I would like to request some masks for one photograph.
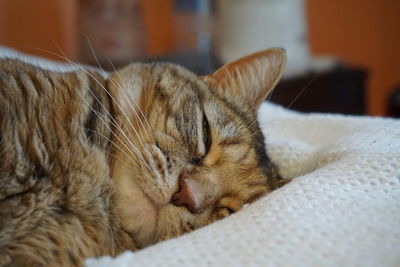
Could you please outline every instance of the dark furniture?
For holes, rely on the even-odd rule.
[[[282,80],[275,89],[271,97],[271,101],[298,111],[311,112],[323,112],[361,115],[365,113],[365,86],[367,74],[365,70],[361,69],[349,68],[341,64],[339,64],[327,71],[319,72],[310,72],[303,76]]]

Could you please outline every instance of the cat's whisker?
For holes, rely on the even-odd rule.
[[[140,112],[150,129],[152,131],[153,139],[156,140],[152,127],[148,121],[147,118],[141,108],[133,98],[133,102]],[[139,122],[146,133],[148,140],[152,140],[149,137],[147,130],[142,121],[142,120],[135,109],[133,107],[132,110],[136,118]],[[119,73],[109,58],[106,60],[110,63],[114,70],[116,75],[121,79],[122,79]],[[113,85],[117,87],[118,89],[122,89],[122,86],[111,78],[109,78],[109,81],[113,83]],[[90,40],[88,40],[93,55],[96,59],[98,66],[101,68],[100,64],[97,58],[91,45],[91,44]],[[127,99],[129,99],[127,93],[123,90],[119,90],[119,92],[122,92],[126,98]],[[88,38],[87,35],[86,38]]]
[[[254,119],[252,123],[247,127],[250,128],[254,127],[257,123],[257,119]]]
[[[47,50],[39,48],[33,48],[50,54],[58,57],[67,61],[70,65],[82,70],[91,77],[108,93],[109,93],[99,81],[91,74],[85,69],[83,67],[67,58],[60,48],[55,44],[63,55],[57,54]],[[124,136],[130,144],[131,147],[137,151],[138,156],[140,156],[143,162],[147,165],[143,157],[138,149],[127,136],[123,130],[117,124],[110,121],[110,123],[118,129]],[[90,88],[87,88],[94,97],[106,112],[109,114],[111,119],[115,122],[117,122],[115,120],[109,112],[99,100]],[[99,117],[103,123],[107,126],[117,139],[128,149],[125,144],[108,126],[103,120]],[[93,112],[98,116],[99,116],[97,112],[90,105],[84,97],[80,94],[79,94],[82,99],[87,103]],[[139,134],[138,136],[141,142],[141,140]]]
[[[136,119],[140,123],[141,127],[145,133],[148,141],[149,141],[153,140],[151,139],[147,130],[142,121],[142,120],[136,110],[132,107],[131,111],[132,111]],[[125,102],[127,98],[128,99],[130,99],[127,94],[124,90],[118,89],[125,97],[123,98]],[[131,102],[129,102],[126,106],[131,106]],[[109,80],[114,83],[113,79],[111,77]],[[120,86],[114,85],[118,88],[123,88]],[[154,141],[155,139],[154,134],[152,137]],[[139,136],[138,134],[138,138],[141,138],[140,134]],[[146,117],[143,114],[144,118]],[[123,110],[120,111],[124,112]]]
[[[268,96],[266,100],[264,101],[268,103],[269,103],[271,99],[276,88],[276,85],[271,91]]]
[[[98,112],[91,107],[91,106],[83,96],[78,92],[78,93],[80,96],[86,103],[89,107],[100,120],[110,131],[121,143],[132,155],[135,155],[134,151],[131,150],[109,126],[102,118]],[[122,129],[116,124],[114,124],[111,120],[110,123],[118,130],[119,130],[130,144],[132,149],[134,149],[136,153],[136,156],[140,156],[139,157],[145,165],[146,167],[150,169],[145,160],[138,149],[130,140]]]
[[[248,130],[251,131],[252,131],[252,128],[258,123],[257,119],[254,119],[252,123],[248,126],[247,127]],[[257,131],[253,133],[252,132],[251,137],[252,137],[258,133],[260,131]],[[258,126],[257,128],[259,128]]]
[[[136,129],[131,122],[126,113],[115,99],[109,92],[109,91],[102,86],[102,87],[111,98],[117,105],[120,109],[123,114],[128,121],[131,127],[135,133],[142,144],[143,145],[144,145],[142,139],[140,135],[137,131]],[[86,35],[84,35],[87,40],[93,56],[95,59],[99,68],[104,72],[102,73],[108,73],[104,71],[104,70],[101,66],[99,61],[95,53],[90,40]],[[118,88],[118,91],[123,93],[126,98],[124,99],[129,99],[126,93],[120,85],[120,84],[115,81],[110,77],[109,76],[109,80],[112,84]],[[136,118],[140,123],[147,136],[148,140],[150,140],[148,133],[142,122],[135,109],[132,109],[133,112]],[[116,70],[113,64],[111,63],[115,71],[119,76],[119,74]]]
[[[100,136],[105,139],[112,144],[114,145],[108,149],[115,151],[116,151],[126,152],[122,150],[122,148],[109,138],[103,134],[91,129],[81,126],[73,125],[73,123],[69,123],[71,124],[64,124],[72,127],[73,127],[77,129],[82,129],[82,130],[90,132]],[[115,156],[111,154],[109,150],[104,151],[107,155],[107,157],[113,157],[115,160],[116,158]],[[131,159],[133,162],[137,162],[135,160]]]
[[[142,159],[145,164],[145,161],[136,145],[134,145],[130,139],[123,130],[117,123],[108,110],[104,106],[99,99],[98,99],[90,88],[87,88],[88,90],[93,96],[96,100],[108,114],[111,118],[110,123],[111,124],[121,133],[128,142],[130,145]],[[128,148],[126,145],[119,137],[108,125],[101,117],[99,113],[91,107],[91,106],[86,99],[82,96],[80,92],[78,92],[78,93],[83,100],[87,103],[91,109],[98,117],[104,124],[113,134],[128,150]],[[94,77],[93,78],[96,80]]]
[[[90,38],[85,34],[81,32],[81,33],[87,41],[92,54],[98,66],[103,73],[104,76],[108,76],[108,74],[102,67],[99,61],[97,56],[95,54]]]
[[[134,99],[132,99],[132,100],[134,104],[141,114],[146,122],[150,129],[154,140],[156,140],[155,134],[153,129],[147,118],[142,109]],[[135,116],[145,131],[147,136],[148,136],[148,134],[147,130],[142,121],[142,120],[133,107],[132,110],[134,112]],[[122,78],[119,73],[116,69],[112,62],[108,59],[108,60],[114,69],[115,72],[119,79],[120,78],[122,81]],[[111,78],[109,79],[117,88],[121,89],[122,88],[120,84],[115,81]],[[123,90],[118,90],[121,92],[126,96],[126,99],[131,99],[127,97],[127,93]]]
[[[262,132],[262,130],[260,129],[251,134],[251,138],[252,137],[260,132]]]
[[[115,149],[117,149],[126,155],[132,162],[132,163],[136,163],[138,162],[131,157],[135,155],[128,155],[121,147],[108,137],[94,130],[81,126],[74,126],[71,122],[70,126],[87,131],[91,132],[100,136],[105,139],[113,145],[111,148],[114,151],[118,151]],[[114,158],[114,159],[118,159],[108,151],[106,151],[107,155]]]
[[[129,143],[131,147],[135,150],[137,154],[142,160],[145,165],[149,168],[145,160],[141,154],[139,150],[135,144],[133,144],[126,134],[122,129],[117,123],[108,110],[102,103],[89,87],[88,86],[88,90],[93,96],[96,100],[107,113],[114,122],[110,121],[110,123],[118,129],[124,136]],[[54,55],[61,57],[82,70],[88,75],[94,79],[99,85],[101,87],[109,94],[107,90],[94,76],[81,66],[73,61],[69,60],[59,47],[58,47],[63,56],[54,53]],[[83,100],[87,103],[92,110],[99,118],[110,130],[114,135],[122,144],[126,146],[124,142],[116,135],[102,119],[98,114],[90,105],[84,97],[79,93],[79,94]],[[132,124],[131,124],[143,146],[145,146],[144,145],[140,137],[136,131]],[[129,119],[125,113],[121,110],[121,112],[125,115],[130,123]]]
[[[118,135],[107,125],[106,126],[111,132],[121,143],[133,156],[141,160],[141,161],[150,171],[150,168],[146,162],[142,154],[139,150],[136,145],[134,145],[130,139],[125,133],[120,126],[110,121],[111,124],[121,133],[128,143],[128,145],[135,151],[133,151],[128,147],[126,143],[125,144]],[[105,124],[105,123],[100,117],[100,116],[97,111],[96,111],[92,109],[93,112],[98,116],[101,121]],[[123,154],[127,155],[126,153]]]
[[[309,88],[309,87],[317,77],[317,74],[315,74],[312,78],[303,88],[292,101],[286,108],[290,109],[290,108],[299,98],[304,92],[305,90]]]
[[[102,72],[108,76],[108,74],[102,67],[95,53],[92,45],[90,40],[88,36],[82,33],[82,34],[86,39],[89,45],[92,54],[98,66],[102,71]],[[133,126],[125,112],[122,109],[122,108],[112,95],[103,87],[104,88],[106,92],[111,98],[118,106],[121,110],[121,111],[125,116],[128,121],[138,137],[141,141],[141,139],[140,135],[137,132],[134,126]],[[127,100],[128,98],[126,93],[119,84],[110,77],[109,76],[109,81],[115,86],[119,89],[119,92],[123,92],[126,97]],[[134,114],[136,118],[140,123],[146,134],[149,140],[150,140],[147,131],[142,122],[135,109],[132,109]],[[116,74],[120,77],[114,66],[111,61],[109,61],[113,67],[115,71]],[[134,101],[136,105],[137,106],[138,106],[136,102]]]
[[[78,64],[68,59],[64,53],[63,53],[59,47],[58,48],[60,49],[60,53],[62,53],[64,57],[63,58],[73,64],[77,67],[79,68],[96,81],[99,85],[113,100],[118,105],[121,110],[121,111],[136,134],[138,138],[142,145],[143,146],[145,145],[144,144],[140,136],[127,115],[119,105],[118,103],[108,91],[104,86],[104,85],[99,82],[93,75],[84,68]],[[126,135],[124,131],[117,125],[117,123],[110,113],[107,108],[105,108],[103,104],[93,92],[89,87],[87,89],[90,91],[93,96],[101,106],[110,116],[115,123],[114,125],[119,128],[121,133],[123,133],[127,139],[131,144],[131,145],[137,149],[136,147],[130,140]]]

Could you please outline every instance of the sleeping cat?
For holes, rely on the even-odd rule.
[[[274,87],[282,75],[286,60],[285,53],[279,49],[271,49],[242,58],[223,67],[211,75],[200,77],[179,66],[168,64],[131,64],[104,77],[95,71],[82,68],[68,73],[52,72],[12,59],[0,59],[0,265],[24,266],[29,265],[81,266],[85,258],[103,255],[116,255],[124,250],[135,250],[178,236],[225,217],[288,181],[280,177],[276,168],[266,155],[263,136],[256,120],[257,109]]]

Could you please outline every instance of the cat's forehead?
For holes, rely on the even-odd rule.
[[[149,85],[145,90],[153,91],[156,99],[157,97],[158,102],[168,102],[170,108],[175,111],[198,112],[196,111],[204,109],[204,103],[212,100],[212,96],[207,86],[197,75],[182,67],[174,64],[164,63],[166,64],[157,64],[150,69],[152,82],[147,84]]]
[[[152,76],[155,82],[151,87],[155,92],[159,99],[163,101],[168,101],[170,105],[180,112],[184,111],[189,113],[196,112],[200,109],[209,114],[214,114],[219,120],[220,124],[226,124],[225,120],[232,120],[232,117],[238,117],[240,108],[226,101],[228,100],[217,96],[200,77],[185,68],[174,64],[166,63],[164,64],[158,64],[152,67]]]
[[[165,63],[161,64],[158,64],[152,69],[158,82],[158,85],[163,87],[167,91],[171,93],[184,93],[194,95],[204,94],[207,89],[206,85],[197,75],[185,68],[178,65],[173,64],[169,63]]]
[[[121,101],[128,104],[135,101],[141,104],[142,108],[154,111],[154,109],[165,112],[182,110],[182,104],[186,107],[186,111],[198,110],[204,100],[212,97],[207,85],[197,75],[186,69],[180,66],[169,63],[133,63],[123,68],[112,74],[109,84],[115,93]],[[124,90],[118,90],[119,87]]]

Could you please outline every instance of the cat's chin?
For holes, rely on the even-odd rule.
[[[134,239],[135,243],[141,247],[144,247],[150,245],[158,240],[157,236],[157,228],[159,224],[158,220],[159,218],[160,210],[164,209],[167,205],[171,205],[168,200],[157,201],[144,192],[135,182],[131,169],[127,170],[122,166],[118,166],[113,173],[114,186],[113,203],[114,213],[118,218],[121,227]]]
[[[134,190],[131,186],[128,192],[123,189],[114,197],[114,207],[116,216],[118,216],[120,223],[124,231],[128,233],[134,240],[135,244],[142,248],[153,244],[157,242],[176,237],[187,231],[184,231],[180,226],[180,218],[191,217],[193,216],[183,207],[177,207],[170,203],[156,207],[140,190]]]
[[[124,230],[130,233],[146,233],[146,235],[150,235],[155,230],[158,211],[154,205],[138,187],[130,183],[128,179],[120,178],[116,185],[113,200],[114,209]]]
[[[201,214],[193,214],[188,209],[183,206],[176,206],[169,202],[164,204],[156,205],[149,198],[129,177],[119,177],[118,181],[115,185],[115,190],[113,200],[115,214],[119,219],[120,224],[124,231],[128,233],[134,240],[135,244],[142,248],[151,245],[160,241],[166,240],[177,237],[185,233],[190,232],[204,225],[210,223],[210,210]]]

